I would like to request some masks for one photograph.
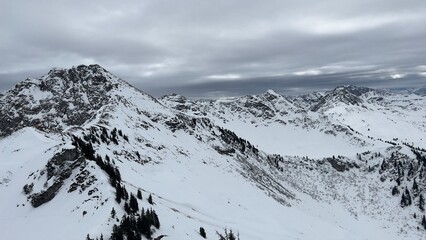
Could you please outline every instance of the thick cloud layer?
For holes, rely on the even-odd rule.
[[[351,84],[378,87],[413,87],[426,85],[426,8],[426,0],[395,0],[265,1],[229,0],[209,1],[188,0],[182,1],[108,1],[104,0],[84,1],[19,1],[0,1],[0,90],[5,90],[27,77],[39,77],[53,67],[67,68],[74,65],[96,63],[143,90],[156,95],[175,92],[191,96],[204,97],[258,93],[270,88],[283,92],[293,93],[327,89],[340,85]]]

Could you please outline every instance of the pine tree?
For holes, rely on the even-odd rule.
[[[111,213],[111,218],[113,218],[114,219],[116,215],[116,212],[114,208],[112,208]]]
[[[200,227],[199,231],[200,235],[204,238],[206,238],[206,233],[204,228],[202,227]]]
[[[127,189],[126,190],[125,186],[123,186],[123,199],[127,201],[129,199],[129,195]]]
[[[148,198],[148,202],[152,205],[153,205],[153,200],[151,194],[150,194]]]
[[[418,191],[418,185],[416,181],[416,179],[414,179],[413,182],[413,188],[412,186],[413,191],[416,191],[414,192]]]
[[[230,230],[229,234],[226,228],[225,230],[225,234],[223,235],[217,232],[216,232],[219,237],[219,240],[237,240],[237,239],[239,240],[239,235],[238,238],[235,236],[232,230]]]
[[[149,239],[150,239],[152,233],[151,230],[150,226],[151,226],[149,218],[149,210],[145,211],[142,207],[141,213],[137,220],[137,224],[138,228],[143,235]]]
[[[382,171],[386,170],[386,165],[385,160],[383,160],[381,166],[381,171],[384,172]]]
[[[116,166],[114,169],[114,171],[115,179],[119,182],[121,182],[121,176],[120,172]]]
[[[422,194],[420,194],[419,199],[419,203],[418,205],[421,211],[425,211],[425,200]]]
[[[158,216],[155,211],[152,211],[153,226],[158,229],[160,228],[160,222]]]
[[[125,212],[128,214],[132,213],[131,212],[131,210],[128,203],[126,202],[125,201],[124,208]]]
[[[121,203],[121,199],[123,198],[123,193],[122,188],[120,184],[116,184],[116,196],[115,201],[116,199],[117,203]]]
[[[229,240],[236,240],[236,238],[233,232],[232,233],[232,229],[231,228],[229,235]]]
[[[406,206],[409,205],[413,204],[412,203],[412,201],[410,193],[407,187],[405,191],[406,195]]]
[[[138,199],[142,200],[142,193],[140,189],[138,189],[137,196]]]
[[[122,227],[120,227],[116,225],[113,226],[113,230],[111,236],[111,238],[109,239],[114,240],[124,240],[123,232],[121,228]]]
[[[131,212],[136,213],[138,210],[139,212],[139,209],[137,200],[133,194],[131,192],[130,196],[129,205]]]
[[[400,205],[402,206],[400,207],[405,207],[406,205],[406,197],[404,193],[402,193]]]
[[[408,176],[412,176],[414,173],[414,168],[412,163],[410,163],[409,169],[407,174]]]
[[[426,219],[425,215],[423,215],[422,222],[423,223],[421,223],[424,228],[426,229]]]
[[[241,152],[244,153],[245,151],[245,145],[243,142],[241,145]]]
[[[394,186],[392,190],[392,195],[398,195],[400,193],[397,187],[398,186]]]

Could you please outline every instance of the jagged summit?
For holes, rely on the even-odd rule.
[[[343,86],[339,86],[335,88],[332,92],[339,92],[346,93],[350,93],[358,97],[368,92],[377,91],[373,89],[372,88],[355,86],[353,85],[345,85]]]
[[[415,94],[423,96],[426,96],[426,86],[419,88],[414,91]]]
[[[86,65],[82,64],[77,66],[72,66],[72,67],[68,69],[66,68],[53,68],[49,71],[47,75],[54,76],[52,75],[59,74],[63,74],[68,72],[68,73],[72,72],[80,74],[82,73],[99,74],[110,74],[106,69],[97,64]]]
[[[160,99],[165,99],[170,101],[174,101],[180,103],[185,103],[188,99],[188,98],[182,95],[181,95],[174,93],[170,93],[172,94],[163,95],[165,96],[160,97]]]
[[[165,95],[159,98],[160,101],[164,104],[168,105],[168,106],[180,111],[184,111],[191,110],[199,112],[199,109],[194,108],[196,107],[196,106],[194,101],[187,98],[187,97],[174,93],[170,93],[172,94]]]
[[[81,65],[68,69],[52,69],[45,75],[38,79],[30,78],[18,84],[13,88],[5,93],[2,99],[3,104],[0,107],[0,137],[27,126],[34,126],[41,129],[61,130],[69,126],[80,125],[92,117],[95,112],[103,106],[112,102],[116,91],[126,88],[132,88],[129,84],[110,73],[98,65]]]
[[[264,94],[280,96],[280,94],[279,94],[273,90],[272,89],[268,89]]]
[[[73,83],[80,83],[84,86],[90,85],[94,85],[98,86],[104,84],[108,86],[112,84],[117,84],[119,81],[119,79],[99,65],[94,64],[92,65],[83,65],[75,66],[69,69],[55,68],[51,70],[45,75],[41,79],[41,84],[45,84],[50,85],[55,83],[55,80],[64,82]]]
[[[281,95],[277,93],[273,90],[272,89],[268,89],[264,94],[262,94],[267,100],[271,101],[280,97],[282,97]]]
[[[81,65],[73,67],[69,69],[59,68],[54,68],[40,78],[29,78],[19,83],[13,88],[5,93],[5,95],[13,95],[19,93],[25,95],[29,93],[23,93],[22,90],[27,89],[36,89],[44,92],[51,91],[55,94],[59,94],[73,88],[81,88],[78,90],[88,91],[102,88],[107,91],[111,90],[115,86],[120,83],[126,83],[97,64],[93,65]]]
[[[364,87],[359,87],[351,85],[344,86],[339,86],[332,90],[328,92],[322,97],[318,101],[318,102],[311,107],[310,110],[315,112],[321,110],[326,110],[339,104],[353,105],[358,106],[363,106],[364,101],[362,97],[364,95],[371,92],[376,92],[376,90],[370,88]]]

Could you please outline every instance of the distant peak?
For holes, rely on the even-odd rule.
[[[274,91],[275,90],[269,89],[265,92],[267,93],[265,94],[276,95],[278,96],[279,94]]]
[[[369,92],[374,91],[374,89],[366,87],[360,87],[352,85],[346,85],[342,86],[339,86],[335,88],[332,92],[339,92],[344,91],[352,94],[358,96],[360,96],[365,93]]]
[[[51,69],[48,73],[41,78],[44,79],[61,79],[67,82],[78,82],[95,83],[99,84],[100,83],[105,83],[109,82],[113,79],[118,79],[114,75],[109,72],[99,65],[97,64],[90,65],[82,65],[74,66],[68,69],[62,68],[55,68]]]
[[[76,69],[81,71],[82,70],[87,70],[98,71],[102,71],[107,72],[104,68],[97,64],[85,65],[81,64],[83,65],[80,65],[72,67],[72,69]]]
[[[371,88],[359,86],[351,85],[340,85],[342,86],[338,86],[334,89],[336,90],[341,89],[371,89]]]
[[[277,93],[273,90],[272,89],[268,89],[265,93],[260,96],[263,96],[266,100],[271,101],[280,97],[281,95]]]
[[[82,65],[74,66],[70,69],[68,69],[68,72],[75,72],[81,74],[100,75],[112,75],[112,74],[98,64],[94,64],[90,65]]]
[[[414,91],[414,93],[418,95],[422,95],[426,96],[426,86],[419,88]]]
[[[183,103],[187,101],[188,99],[184,96],[174,93],[170,93],[172,94],[168,94],[161,97],[159,98],[162,99],[172,101]]]
[[[71,71],[76,72],[83,72],[102,73],[109,73],[108,71],[99,65],[97,64],[93,64],[89,65],[82,65],[74,66],[69,69],[63,68],[53,68],[49,71],[48,75],[60,73],[71,72]]]

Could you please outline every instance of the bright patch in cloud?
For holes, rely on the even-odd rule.
[[[319,75],[319,74],[323,73],[319,70],[315,69],[311,69],[309,70],[294,72],[294,75],[301,76]]]
[[[402,74],[395,74],[391,75],[391,78],[394,79],[399,79],[404,77],[404,75]]]
[[[225,74],[221,75],[211,75],[207,77],[207,79],[224,80],[229,80],[240,79],[241,77],[241,75],[237,74]]]

